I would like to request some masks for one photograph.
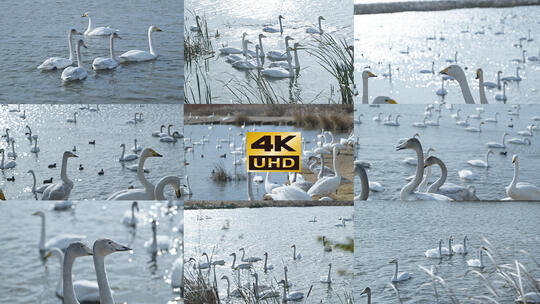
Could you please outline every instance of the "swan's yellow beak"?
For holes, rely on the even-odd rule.
[[[368,72],[368,76],[371,77],[378,77],[376,75],[369,71]]]
[[[4,194],[2,190],[0,190],[0,200],[6,200]]]
[[[517,157],[515,154],[512,159],[512,163],[513,163],[517,162]]]
[[[33,216],[37,216],[38,214],[37,210],[36,212],[32,213]]]
[[[393,99],[388,99],[388,103],[391,104],[398,104],[397,101],[396,101]]]
[[[160,32],[162,31],[160,28],[156,27],[155,26],[155,31]]]
[[[441,74],[445,74],[446,76],[448,72],[450,67],[448,67],[446,68],[438,73],[440,73]]]
[[[479,79],[480,77],[480,69],[478,69],[476,73],[476,78],[474,79]]]
[[[87,17],[88,16],[87,13],[83,13],[82,17]]]
[[[156,150],[151,149],[152,157],[161,157],[163,156],[155,151]]]
[[[177,198],[180,198],[181,197],[181,193],[180,189],[177,189],[175,192]]]
[[[48,252],[46,256],[45,255],[44,259],[49,259],[47,258],[51,257],[51,252]]]

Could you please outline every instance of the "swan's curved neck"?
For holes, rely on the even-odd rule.
[[[41,230],[39,246],[40,251],[44,251],[45,249],[45,245],[46,227],[46,221],[45,216],[40,216],[41,220]]]
[[[500,91],[501,88],[501,72],[498,72],[497,75],[497,86]]]
[[[515,187],[518,181],[519,171],[518,161],[516,160],[514,163],[514,173],[513,178],[510,185],[511,188]]]
[[[504,133],[502,137],[502,146],[505,147],[506,147],[505,144],[505,139],[507,135],[507,133]]]
[[[397,280],[398,272],[398,263],[399,262],[395,261],[395,269],[394,276],[394,280]]]
[[[424,168],[424,164],[423,153],[421,144],[418,141],[413,148],[417,155],[417,165],[416,174],[413,180],[410,181],[407,185],[403,187],[400,193],[400,200],[404,200],[420,185],[423,174]]]
[[[430,178],[431,178],[431,166],[429,166],[426,170],[425,168],[426,173],[421,183],[418,188],[419,193],[420,192],[424,190],[427,186]]]
[[[82,62],[80,50],[81,43],[79,42],[78,41],[76,48],[77,63],[78,67],[82,67]]]
[[[236,258],[236,254],[234,252],[233,257],[233,262],[231,268],[234,269],[235,267]]]
[[[73,183],[67,176],[67,163],[68,159],[67,155],[64,155],[62,160],[61,173],[61,180],[65,183],[69,185],[71,187],[73,187]]]
[[[68,38],[69,52],[69,60],[72,61],[73,61],[74,58],[73,53],[72,36],[72,31],[70,30],[68,34]]]
[[[333,152],[333,165],[336,177],[341,177],[341,173],[339,171],[337,159],[338,149],[337,147],[334,147]]]
[[[265,255],[264,270],[266,273],[267,269],[267,265],[268,255]]]
[[[122,153],[120,159],[124,159],[125,153],[125,147],[126,146],[122,145]]]
[[[115,60],[114,53],[114,35],[111,35],[110,40],[110,58],[114,60]]]
[[[252,188],[251,181],[251,172],[248,172],[247,185],[248,198],[251,202],[252,201],[254,200]],[[268,180],[268,172],[267,175],[267,179],[265,180]]]
[[[295,47],[294,52],[295,68],[298,69],[300,68],[300,66],[298,54],[297,50]]]
[[[356,167],[356,172],[361,182],[361,193],[359,196],[359,200],[367,200],[367,199],[369,195],[369,182],[367,174],[364,168],[360,165],[358,165],[357,169]]]
[[[86,28],[85,34],[87,34],[91,32],[93,28],[92,19],[89,15],[88,17],[88,21],[89,19],[87,30]]]
[[[61,251],[56,253],[59,259],[60,265],[60,278],[57,284],[57,290],[63,290],[64,272],[64,256]]]
[[[294,246],[293,249],[293,259],[296,260],[296,246]]]
[[[230,282],[228,278],[228,277],[225,276],[224,279],[226,280],[227,284],[227,297],[231,296],[230,295]]]
[[[2,167],[3,169],[4,165],[5,158],[5,154],[3,151],[2,154],[2,158],[0,167]]]
[[[137,176],[139,180],[147,192],[152,194],[153,195],[155,188],[155,186],[153,185],[145,178],[144,173],[144,166],[145,160],[149,157],[145,156],[141,156],[143,157],[140,157],[137,172]]]
[[[480,100],[481,104],[488,104],[488,102],[485,93],[484,82],[483,73],[480,73],[479,78],[479,88]]]
[[[155,199],[158,200],[166,200],[165,196],[164,195],[164,189],[166,185],[173,185],[177,183],[179,183],[178,177],[174,176],[167,176],[163,178],[157,183],[157,184],[155,188]]]
[[[318,20],[318,24],[320,33],[322,33],[323,32],[322,27],[321,20],[323,19],[319,18]]]
[[[259,36],[259,47],[260,53],[264,55],[264,53],[262,41],[262,36]],[[259,57],[258,55],[257,58]]]
[[[79,302],[76,298],[72,280],[72,266],[75,259],[71,254],[67,253],[64,259],[64,263],[62,273],[63,271],[63,288],[64,304],[79,304]],[[103,301],[102,303],[106,304]],[[101,294],[101,288],[100,291]]]
[[[479,254],[480,263],[480,267],[484,267],[483,262],[483,251],[481,248]]]
[[[280,33],[283,34],[283,33],[282,18],[279,18]]]
[[[93,257],[94,265],[96,273],[97,281],[99,289],[100,303],[103,304],[113,304],[115,303],[110,289],[106,272],[104,261],[104,256],[94,254]]]
[[[489,149],[485,156],[485,161],[487,166],[489,167],[489,158],[490,152]]]
[[[157,55],[154,50],[153,48],[152,35],[152,28],[149,28],[148,31],[148,36],[149,50],[152,55],[157,56]]]
[[[362,102],[363,104],[367,104],[369,103],[368,98],[368,77],[363,77],[362,81],[363,87]]]
[[[465,100],[465,103],[470,104],[475,104],[475,102],[470,90],[465,74],[462,70],[459,70],[456,79],[460,85],[461,90]]]
[[[327,282],[331,282],[331,263],[329,266],[327,278]]]
[[[436,159],[436,164],[440,167],[441,171],[441,177],[428,188],[427,192],[430,193],[436,193],[439,189],[445,182],[447,177],[447,168],[445,164],[440,159]]]

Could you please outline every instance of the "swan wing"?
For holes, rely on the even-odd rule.
[[[73,283],[75,294],[79,302],[99,302],[100,298],[99,297],[99,290],[98,285],[96,281],[82,280],[78,280]]]
[[[507,189],[507,195],[516,200],[540,200],[540,189],[534,185],[527,182],[518,182],[515,187]]]
[[[339,187],[341,180],[342,179],[338,176],[331,176],[329,177],[327,176],[320,179],[309,189],[307,193],[311,196],[318,195],[327,195],[331,194]]]
[[[130,62],[139,62],[153,60],[157,58],[157,56],[150,53],[150,52],[138,50],[131,50],[126,52],[119,56],[124,60]]]
[[[153,200],[155,199],[153,193],[149,193],[144,189],[130,189],[126,190],[122,190],[115,193],[108,198],[108,200]]]
[[[290,73],[286,70],[282,68],[269,68],[271,69],[267,69],[263,70],[263,75],[268,77],[275,78],[285,78],[289,77]]]
[[[118,66],[118,63],[114,60],[110,58],[98,57],[99,58],[95,58],[92,64],[93,69],[96,70],[112,69]]]
[[[440,258],[439,252],[438,248],[432,248],[434,249],[430,249],[426,250],[425,255],[426,257],[431,258]]]
[[[92,30],[88,33],[85,35],[94,36],[107,36],[113,34],[111,33],[119,32],[119,30],[117,29],[112,28],[108,27],[98,27]]]
[[[446,184],[439,188],[437,192],[438,194],[446,196],[454,200],[461,201],[479,200],[479,198],[467,188],[460,186],[452,184]]]
[[[63,251],[65,251],[70,244],[74,242],[80,241],[86,238],[87,237],[83,235],[69,234],[62,234],[49,239],[45,244],[45,248],[49,250],[53,248],[58,248],[62,250]]]
[[[280,32],[280,30],[270,27],[264,27],[262,30],[263,32],[274,33]]]
[[[410,200],[429,201],[446,201],[451,200],[449,197],[439,194],[434,193],[430,193],[414,192],[407,196],[406,200]]]
[[[221,53],[220,54],[230,55],[228,54],[240,54],[244,52],[240,49],[231,47],[224,47],[217,50]]]
[[[47,187],[43,192],[42,200],[67,200],[69,197],[72,187],[67,184],[63,182],[59,182],[59,183],[52,184]]]
[[[63,69],[69,66],[73,63],[72,61],[66,58],[58,57],[52,57],[47,59],[37,67],[41,70],[46,70]]]
[[[72,67],[70,66],[66,68],[62,71],[61,78],[64,81],[68,81],[81,80],[86,78],[87,77],[87,73],[85,69],[80,67]]]

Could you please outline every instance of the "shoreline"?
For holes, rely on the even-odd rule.
[[[211,201],[197,200],[195,201],[185,201],[184,210],[214,209],[227,209],[250,208],[282,207],[309,207],[332,206],[353,206],[355,201],[273,201],[269,200],[263,201],[242,201],[238,200],[234,201]]]

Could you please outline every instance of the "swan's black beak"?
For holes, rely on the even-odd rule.
[[[405,141],[401,143],[396,146],[395,150],[398,151],[405,149],[406,149],[406,145],[407,141]]]
[[[179,189],[175,191],[176,197],[179,198],[181,197],[181,193],[180,189]]]
[[[126,246],[119,246],[121,247],[115,250],[117,251],[131,251],[132,249]]]
[[[449,67],[446,68],[438,73],[442,74],[447,75],[448,75]]]

